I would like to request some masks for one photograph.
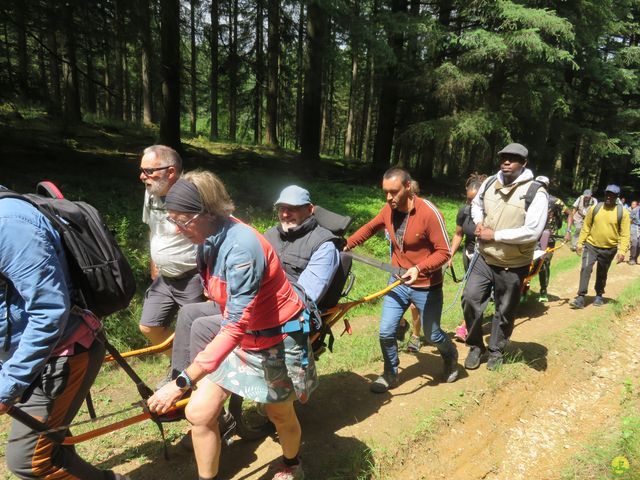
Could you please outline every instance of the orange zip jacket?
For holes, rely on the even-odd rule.
[[[404,235],[403,249],[397,243],[392,221],[392,210],[388,203],[370,222],[363,226],[347,239],[347,245],[350,249],[363,243],[376,233],[384,228],[389,232],[392,248],[391,263],[395,266],[408,269],[416,265],[420,272],[417,281],[410,286],[417,288],[425,288],[441,284],[443,280],[442,268],[448,261],[451,256],[449,239],[446,230],[444,218],[435,206],[427,200],[415,197],[413,207],[409,214]]]

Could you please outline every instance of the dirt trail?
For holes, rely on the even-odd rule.
[[[598,359],[585,350],[568,351],[554,347],[558,338],[566,338],[570,333],[562,331],[589,318],[609,312],[611,307],[596,308],[592,306],[580,311],[570,310],[568,303],[575,293],[579,273],[577,269],[554,277],[550,290],[551,300],[547,305],[531,301],[523,304],[509,348],[520,356],[516,365],[508,365],[502,371],[488,372],[484,365],[472,372],[461,371],[461,378],[453,384],[440,384],[441,361],[434,348],[426,347],[417,356],[401,354],[401,385],[390,394],[373,395],[367,387],[379,371],[347,372],[323,376],[319,388],[308,405],[297,406],[303,430],[303,455],[307,480],[353,478],[352,464],[361,465],[362,458],[369,458],[370,448],[376,452],[376,459],[385,458],[383,464],[375,466],[385,479],[557,479],[562,466],[592,434],[618,413],[622,380],[640,377],[640,335],[636,314],[620,320],[615,327],[624,333],[613,349]],[[124,430],[117,434],[119,441],[102,455],[103,466],[131,475],[132,480],[194,478],[196,474],[194,457],[177,446],[170,447],[171,461],[162,460],[158,440],[149,433],[147,443],[140,444],[140,435]],[[271,479],[273,473],[268,467],[280,456],[280,448],[272,438],[257,442],[239,441],[224,449],[221,461],[221,479]],[[612,302],[631,281],[640,278],[640,268],[622,264],[611,267],[606,298]],[[89,442],[80,452],[91,459],[90,449],[100,448],[100,443]],[[431,434],[412,441],[414,434],[428,426]],[[461,364],[468,353],[464,345],[458,344]],[[569,255],[570,251],[562,249],[557,258]]]
[[[548,479],[557,477],[564,460],[576,453],[576,448],[609,417],[614,416],[620,397],[620,384],[625,378],[638,378],[640,354],[632,348],[640,343],[636,316],[627,318],[617,327],[632,334],[594,364],[586,352],[561,353],[547,348],[545,338],[592,316],[605,313],[609,307],[598,309],[591,306],[581,311],[570,310],[567,302],[575,295],[579,271],[573,270],[555,278],[550,289],[552,301],[545,305],[529,301],[522,310],[510,346],[511,352],[520,351],[524,365],[520,380],[513,382],[503,381],[510,367],[503,372],[488,372],[483,364],[478,371],[464,372],[455,384],[440,384],[437,379],[442,365],[433,348],[426,348],[417,356],[401,355],[401,386],[388,395],[374,395],[368,392],[368,383],[378,372],[346,373],[325,380],[311,404],[299,409],[305,442],[304,448],[307,477],[312,479],[341,478],[341,465],[366,452],[367,447],[386,452],[393,458],[391,468],[381,467],[386,478],[429,479],[433,478],[462,479]],[[440,428],[432,438],[404,448],[402,442],[438,408],[444,407],[458,399],[473,399],[460,415],[461,420],[448,419],[448,427]],[[268,478],[267,465],[279,455],[278,444],[268,439],[255,449],[256,460],[247,468],[224,459],[223,475],[236,479]],[[640,277],[640,268],[622,264],[611,268],[605,299],[614,300],[629,282]],[[457,344],[462,362],[468,349]],[[502,381],[506,385],[496,389],[495,384]],[[558,257],[570,254],[567,250]]]

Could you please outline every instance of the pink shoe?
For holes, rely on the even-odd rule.
[[[454,338],[459,341],[463,342],[466,340],[467,334],[467,329],[465,323],[463,323],[455,329]]]

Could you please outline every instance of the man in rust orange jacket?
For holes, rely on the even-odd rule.
[[[384,372],[370,387],[373,392],[382,393],[399,385],[398,366],[399,362],[396,332],[399,322],[411,303],[418,308],[424,333],[430,332],[430,339],[438,349],[444,361],[444,382],[454,382],[458,375],[457,360],[459,356],[454,345],[440,327],[443,299],[442,285],[443,279],[442,268],[450,259],[450,247],[443,217],[433,204],[411,193],[411,178],[408,172],[395,166],[383,174],[382,187],[388,202],[376,216],[347,239],[347,250],[363,243],[377,232],[386,229],[390,236],[392,264],[407,270],[402,277],[405,281],[388,294],[384,299],[379,338],[384,360]]]

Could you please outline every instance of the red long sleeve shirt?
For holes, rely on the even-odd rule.
[[[384,228],[389,232],[392,249],[391,263],[395,266],[408,269],[416,265],[420,272],[417,281],[410,286],[418,288],[425,288],[443,283],[442,267],[448,262],[451,255],[448,235],[446,231],[444,218],[435,206],[427,200],[415,197],[414,205],[409,214],[401,248],[397,242],[392,220],[392,210],[388,203],[370,222],[363,226],[347,239],[347,248],[352,248],[363,243],[376,233]]]

